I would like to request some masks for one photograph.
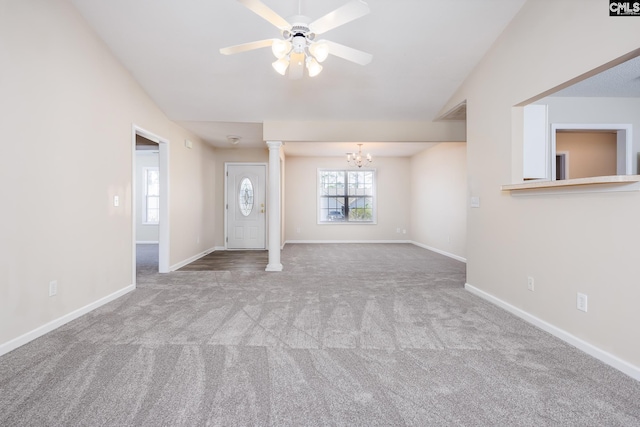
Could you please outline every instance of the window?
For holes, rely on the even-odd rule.
[[[241,182],[238,197],[239,205],[241,214],[246,217],[250,215],[253,209],[254,194],[253,187],[250,179],[245,177]]]
[[[375,170],[318,170],[318,223],[375,223]]]
[[[145,193],[143,210],[144,214],[144,224],[159,224],[159,172],[158,168],[144,168],[144,185]]]

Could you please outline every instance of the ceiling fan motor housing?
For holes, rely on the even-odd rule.
[[[305,36],[301,34],[294,34],[294,35],[291,40],[291,42],[293,46],[293,51],[297,53],[303,53],[307,45],[307,40]]]

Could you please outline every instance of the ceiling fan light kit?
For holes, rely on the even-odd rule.
[[[270,46],[277,60],[272,63],[273,68],[281,75],[289,74],[289,78],[293,79],[302,78],[305,67],[310,78],[316,76],[324,69],[320,64],[331,54],[361,65],[367,65],[372,59],[372,55],[328,40],[315,40],[316,36],[368,14],[370,10],[366,2],[362,0],[352,0],[341,7],[310,23],[310,19],[302,15],[298,15],[286,20],[269,8],[259,0],[236,0],[275,26],[281,31],[282,39],[269,39],[252,42],[220,49],[220,53],[227,55],[238,53]]]
[[[293,46],[288,40],[280,40],[276,39],[272,45],[272,51],[276,58],[279,59],[285,58],[291,50]]]

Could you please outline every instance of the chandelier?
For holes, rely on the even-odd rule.
[[[313,42],[313,34],[309,32],[308,28],[302,25],[292,27],[291,31],[285,30],[283,34],[284,39],[273,40],[272,51],[277,60],[271,64],[275,70],[281,75],[285,75],[288,69],[291,78],[301,77],[303,72],[303,68],[306,67],[309,77],[316,77],[324,68],[319,64],[328,58],[329,50],[328,42],[322,41]],[[300,76],[292,76],[291,73],[298,74]]]
[[[347,161],[348,165],[352,166],[356,166],[359,168],[370,165],[373,161],[371,154],[367,153],[365,158],[363,157],[361,148],[363,144],[356,144],[359,146],[358,153],[347,153]]]

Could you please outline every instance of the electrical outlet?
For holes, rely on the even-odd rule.
[[[113,201],[114,207],[118,207],[119,205],[119,196],[114,196]]]
[[[58,285],[56,280],[49,282],[49,296],[55,296],[57,293],[57,287]]]
[[[530,276],[529,275],[527,282],[527,287],[529,291],[534,291],[534,278]]]
[[[577,293],[577,309],[584,312],[587,312],[587,306],[588,298],[587,294]]]
[[[398,227],[396,230],[396,233],[400,234],[401,232],[401,228]]]

